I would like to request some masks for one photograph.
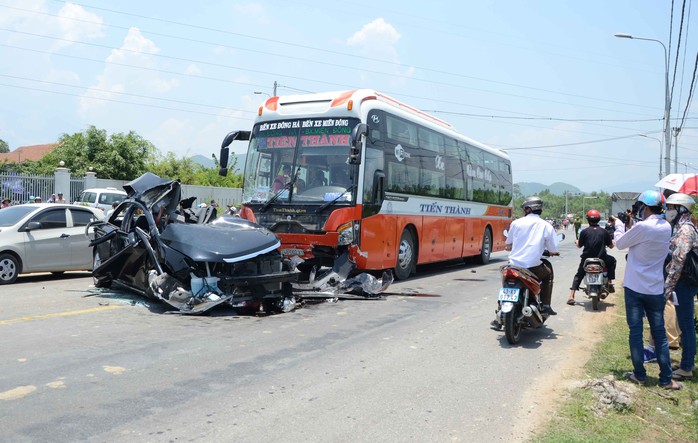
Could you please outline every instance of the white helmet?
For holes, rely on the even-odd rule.
[[[695,205],[695,200],[690,196],[686,194],[682,193],[675,193],[666,198],[666,205],[672,204],[670,205],[679,205],[684,207],[690,212],[692,212]]]

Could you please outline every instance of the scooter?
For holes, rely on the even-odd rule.
[[[598,310],[599,305],[599,301],[604,299],[609,295],[608,286],[607,269],[603,260],[599,258],[587,258],[584,262],[584,267],[585,275],[584,279],[586,286],[581,288],[585,293],[587,297],[592,300],[592,310]]]
[[[504,329],[506,340],[513,345],[519,342],[522,330],[526,328],[540,328],[550,316],[542,312],[543,305],[540,297],[541,287],[541,282],[538,277],[527,269],[508,264],[501,267],[502,283],[498,297],[498,307],[495,313],[496,318],[492,323],[493,327],[498,330]],[[545,258],[554,255],[559,255],[559,253],[551,253],[547,250],[542,254]],[[541,261],[552,268],[551,264],[547,259],[542,257]],[[564,239],[564,234],[558,234],[559,239]]]

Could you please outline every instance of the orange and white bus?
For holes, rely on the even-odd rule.
[[[224,140],[220,158],[222,176],[227,173],[229,144],[235,140],[249,140],[244,175],[242,217],[267,227],[281,239],[280,252],[287,258],[302,257],[301,271],[309,271],[313,266],[332,267],[337,259],[346,255],[359,271],[393,269],[397,279],[406,279],[417,269],[415,265],[473,256],[483,263],[489,262],[491,252],[504,250],[505,240],[502,232],[509,227],[512,215],[512,178],[511,163],[507,155],[459,134],[450,124],[373,90],[352,90],[314,94],[270,97],[260,108],[252,130],[231,132]]]

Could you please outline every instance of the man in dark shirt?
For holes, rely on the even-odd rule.
[[[567,303],[571,305],[575,304],[574,295],[579,288],[581,281],[585,277],[584,263],[587,258],[599,258],[603,260],[606,265],[609,288],[609,292],[615,292],[612,282],[615,278],[616,259],[606,253],[606,247],[613,248],[613,236],[606,230],[598,225],[601,217],[599,211],[592,209],[587,214],[588,228],[582,230],[576,243],[578,247],[583,248],[580,264],[577,272],[573,280],[569,299]]]

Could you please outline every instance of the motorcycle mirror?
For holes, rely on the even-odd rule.
[[[509,233],[507,229],[506,228],[503,232],[504,237],[507,238],[508,238],[508,235]]]
[[[565,239],[565,234],[563,233],[559,233],[557,234],[558,240],[559,241],[561,241]]]

